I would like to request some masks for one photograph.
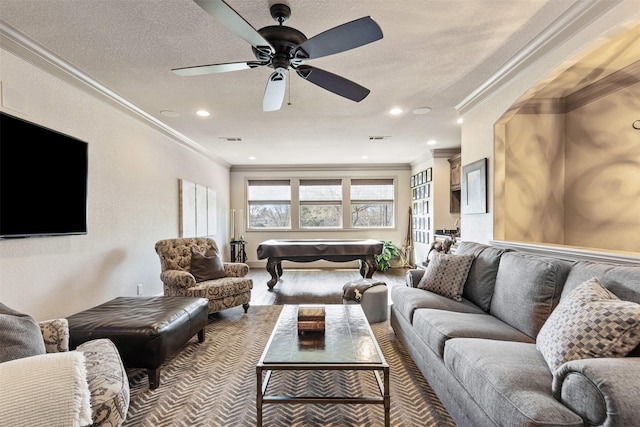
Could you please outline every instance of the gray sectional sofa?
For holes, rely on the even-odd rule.
[[[407,272],[407,287],[396,286],[391,289],[391,324],[396,334],[458,426],[640,426],[640,348],[636,348],[625,357],[571,360],[552,372],[546,360],[536,346],[536,338],[547,319],[563,298],[585,281],[597,276],[602,285],[622,300],[640,303],[640,266],[611,264],[589,261],[573,261],[463,241],[454,255],[474,254],[475,258],[468,273],[460,302],[416,287],[425,270],[411,270]]]

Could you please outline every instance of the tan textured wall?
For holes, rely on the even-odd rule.
[[[570,245],[635,252],[640,252],[640,130],[633,129],[632,124],[635,120],[640,120],[640,82],[584,106],[570,113],[567,118],[566,147],[567,158],[565,207],[566,211],[565,230],[565,243]]]
[[[507,123],[505,131],[505,155],[504,210],[505,222],[504,227],[506,240],[545,243],[563,244],[564,238],[564,170],[565,166],[564,145],[564,115],[538,115],[524,114],[515,116]]]

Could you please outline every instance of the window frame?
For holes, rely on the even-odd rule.
[[[388,176],[370,177],[365,176],[361,177],[344,176],[338,177],[315,177],[267,178],[245,177],[245,197],[244,204],[247,211],[245,228],[247,232],[262,232],[266,231],[289,232],[350,232],[368,230],[396,230],[398,218],[398,176]],[[267,182],[289,181],[291,193],[290,208],[290,228],[250,227],[251,220],[250,215],[249,187],[251,182],[259,182],[262,181]],[[300,206],[314,204],[318,205],[329,204],[333,202],[300,201],[300,190],[301,182],[333,182],[340,181],[342,185],[342,198],[341,202],[342,212],[341,226],[331,227],[304,227],[300,225]],[[391,226],[376,226],[372,227],[364,226],[353,227],[352,222],[351,208],[353,203],[361,203],[362,200],[351,200],[351,190],[352,182],[383,182],[388,181],[393,187],[393,199],[384,202],[391,202],[393,211]],[[372,200],[371,203],[380,203],[380,200]]]

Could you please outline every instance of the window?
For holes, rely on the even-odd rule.
[[[299,190],[300,228],[340,228],[342,225],[342,181],[338,179],[327,180],[320,179],[316,180],[300,180]]]
[[[370,227],[394,227],[394,185],[392,179],[351,179],[351,226],[355,228]]]
[[[249,230],[301,230],[308,231],[364,229],[369,228],[395,228],[396,183],[394,178],[365,178],[333,177],[328,178],[254,179],[247,179],[247,217]]]
[[[248,187],[247,195],[248,207],[248,220],[250,229],[263,228],[274,228],[287,229],[291,228],[291,186],[289,180],[248,180]]]

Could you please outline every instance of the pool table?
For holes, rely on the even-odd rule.
[[[325,260],[335,262],[344,262],[360,260],[360,273],[363,278],[371,278],[378,267],[375,255],[381,254],[383,249],[383,241],[371,239],[298,239],[282,240],[272,239],[261,242],[257,248],[258,259],[268,259],[266,268],[272,278],[266,283],[271,290],[276,284],[279,277],[283,274],[281,263],[284,260],[295,262],[310,262],[320,260]]]

